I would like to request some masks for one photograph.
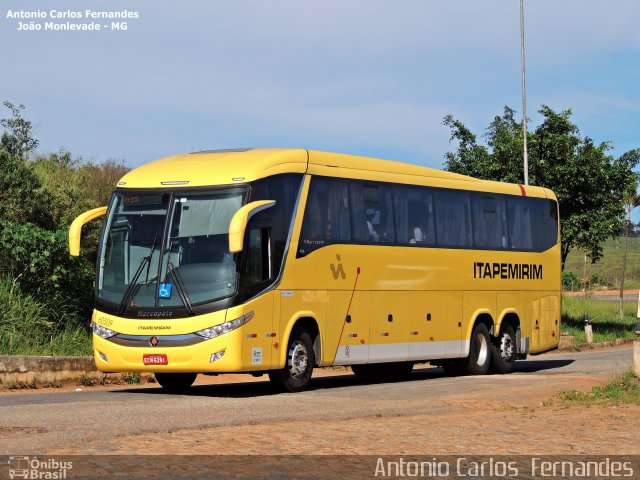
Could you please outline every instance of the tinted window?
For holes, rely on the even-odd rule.
[[[535,201],[534,207],[535,209],[535,223],[536,227],[533,232],[534,242],[534,249],[537,251],[545,251],[557,243],[557,231],[558,227],[557,212],[557,203],[553,201],[545,199],[530,199]]]
[[[529,250],[533,249],[532,219],[534,216],[532,209],[533,202],[526,198],[522,197],[508,197],[507,202],[507,217],[509,240],[509,248],[515,250]]]
[[[394,243],[394,233],[392,211],[391,191],[388,185],[384,184],[352,181],[350,187],[351,210],[353,229],[353,239],[355,243]]]
[[[319,177],[312,177],[301,232],[298,251],[298,255],[305,255],[325,245],[336,243],[350,243],[351,237],[348,188],[346,180]]]
[[[506,209],[505,197],[482,193],[472,194],[473,204],[472,202],[474,238],[474,246],[482,248],[490,248],[501,249],[506,248],[508,244],[507,235]]]
[[[469,248],[528,251],[544,251],[557,243],[558,218],[557,203],[546,199],[448,189],[322,177],[312,177],[298,248],[298,256],[303,256],[323,246],[339,243],[348,244],[386,244],[428,246],[448,248]]]
[[[274,276],[278,275],[282,264],[289,232],[302,178],[300,174],[284,174],[265,178],[252,183],[250,201],[265,200],[275,200],[276,204],[272,207],[264,210],[251,218],[248,230],[255,224],[263,223],[269,227],[272,250],[272,268]]]
[[[440,246],[457,247],[468,247],[472,246],[471,224],[469,193],[462,191],[438,189],[434,189],[434,198],[436,222],[436,229],[437,243]]]
[[[271,265],[269,263],[269,257],[271,245],[270,242],[270,230],[267,226],[266,228],[253,228],[248,231],[246,248],[247,256],[244,274],[244,284],[248,286],[251,285],[258,285],[272,279]]]
[[[435,245],[435,229],[431,189],[401,185],[393,185],[394,213],[396,225],[396,243],[400,245]]]

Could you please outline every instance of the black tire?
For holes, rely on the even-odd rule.
[[[401,380],[409,376],[413,368],[414,364],[411,362],[395,362],[393,363],[368,364],[352,365],[351,368],[354,374],[359,377],[368,379]]]
[[[489,331],[486,325],[482,323],[478,323],[474,328],[471,337],[469,355],[466,360],[466,373],[470,375],[481,375],[487,373],[491,365],[491,344]]]
[[[492,370],[497,373],[506,374],[510,373],[513,371],[517,357],[516,340],[516,336],[513,327],[507,324],[502,326],[500,333],[497,337],[493,338],[492,345]]]
[[[197,373],[155,373],[155,378],[167,393],[184,393],[189,389],[197,377]]]
[[[282,369],[268,372],[270,380],[277,388],[292,392],[298,392],[307,389],[309,385],[315,363],[315,354],[313,348],[313,343],[310,335],[305,329],[294,329],[290,338],[287,349],[287,357],[285,367]]]

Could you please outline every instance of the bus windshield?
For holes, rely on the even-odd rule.
[[[98,298],[119,305],[121,315],[129,308],[184,307],[192,314],[191,306],[217,300],[234,294],[237,288],[235,256],[229,252],[228,239],[229,224],[235,212],[242,206],[246,191],[239,188],[174,192],[144,193],[116,192],[112,199],[99,254],[99,269],[97,287]]]

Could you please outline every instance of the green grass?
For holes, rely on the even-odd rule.
[[[603,245],[603,256],[599,262],[592,265],[587,257],[586,267],[587,277],[590,277],[594,273],[607,280],[607,283],[614,288],[619,288],[620,282],[624,249],[624,238],[619,238],[606,241]],[[640,288],[640,238],[629,238],[625,278],[625,288],[630,289]],[[574,248],[569,254],[565,264],[565,272],[575,272],[579,278],[583,278],[585,268],[584,253]]]
[[[562,302],[562,315],[561,332],[575,337],[577,343],[587,343],[584,331],[584,315],[588,315],[592,327],[594,342],[602,342],[613,341],[618,338],[629,339],[635,338],[634,332],[635,326],[638,322],[637,315],[637,302],[624,302],[624,320],[619,320],[619,303],[615,301],[598,300],[593,298],[575,297],[568,297],[564,296]]]
[[[92,355],[91,334],[85,327],[68,327],[62,333],[55,334],[50,338],[49,343],[38,349],[43,352],[42,355],[69,356],[87,355]]]
[[[560,392],[557,397],[563,405],[568,406],[572,404],[588,405],[593,404],[640,404],[640,379],[635,376],[631,370],[615,377],[609,382],[603,385],[593,387],[590,392],[584,392],[573,390]]]
[[[10,280],[0,277],[0,354],[7,355],[91,355],[91,336],[87,328],[82,325],[82,320],[75,315],[62,313],[65,309],[63,304],[54,299],[48,302],[24,294]]]

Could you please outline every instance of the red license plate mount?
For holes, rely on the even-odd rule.
[[[166,354],[143,354],[143,365],[168,365],[168,359]]]

